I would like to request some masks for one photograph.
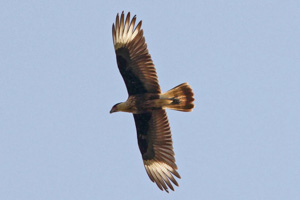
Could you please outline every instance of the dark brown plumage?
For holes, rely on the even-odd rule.
[[[193,100],[194,101],[192,89],[186,82],[164,93],[161,92],[153,62],[147,48],[141,27],[142,20],[135,27],[136,17],[135,15],[130,22],[130,13],[128,13],[126,19],[122,11],[121,18],[118,14],[112,28],[113,39],[118,67],[127,88],[129,96],[126,102],[120,103],[113,106],[110,113],[120,111],[133,113],[136,126],[138,143],[146,171],[150,179],[157,184],[160,189],[168,192],[168,188],[174,190],[171,182],[177,186],[178,184],[174,177],[180,178],[175,161],[170,128],[165,108],[189,112],[194,108]]]

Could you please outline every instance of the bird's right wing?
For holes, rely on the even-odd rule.
[[[124,22],[124,13],[122,12],[120,20],[118,15],[117,15],[115,24],[113,24],[112,29],[113,41],[116,54],[117,62],[119,70],[123,78],[127,88],[129,96],[130,95],[149,93],[159,93],[161,92],[157,77],[155,68],[150,55],[148,52],[147,45],[144,38],[143,34],[143,30],[141,28],[142,22],[141,20],[135,28],[136,16],[134,16],[130,23],[130,13],[128,13],[126,18]]]
[[[167,116],[165,110],[161,109],[156,111],[140,114],[134,114],[134,117],[136,125],[138,142],[139,148],[142,155],[143,160],[145,168],[149,177],[151,181],[155,182],[160,189],[168,192],[168,186],[171,190],[175,190],[174,189],[170,181],[178,187],[178,184],[174,177],[180,178],[175,161],[174,153],[173,149],[171,133]]]

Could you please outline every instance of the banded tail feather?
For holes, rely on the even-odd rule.
[[[165,105],[165,108],[176,110],[178,111],[189,112],[194,108],[194,102],[193,104],[194,99],[193,97],[194,95],[192,89],[188,83],[183,83],[179,85],[160,95],[160,98],[163,99],[167,99],[172,100],[170,104]]]

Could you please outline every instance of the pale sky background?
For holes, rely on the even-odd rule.
[[[277,0],[231,1],[132,1],[11,1],[1,0],[0,5],[0,200],[57,200],[110,199],[115,200],[152,199],[217,199],[239,200],[244,199],[300,200],[300,2],[295,0],[281,1]],[[159,190],[146,174],[137,144],[134,122],[131,114],[123,113],[108,114],[113,104],[127,100],[127,91],[117,68],[111,33],[111,27],[117,13],[123,11],[138,15],[137,20],[142,20],[146,41],[157,71],[162,90],[165,91],[183,82],[188,82],[194,90],[196,107],[192,113],[168,111],[177,163],[182,179],[178,180],[180,187],[168,194]]]

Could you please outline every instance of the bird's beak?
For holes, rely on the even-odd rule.
[[[118,104],[117,104],[113,106],[110,111],[110,114],[116,112],[120,111],[118,109]]]
[[[110,115],[111,114],[115,112],[115,109],[113,107],[110,111]]]

